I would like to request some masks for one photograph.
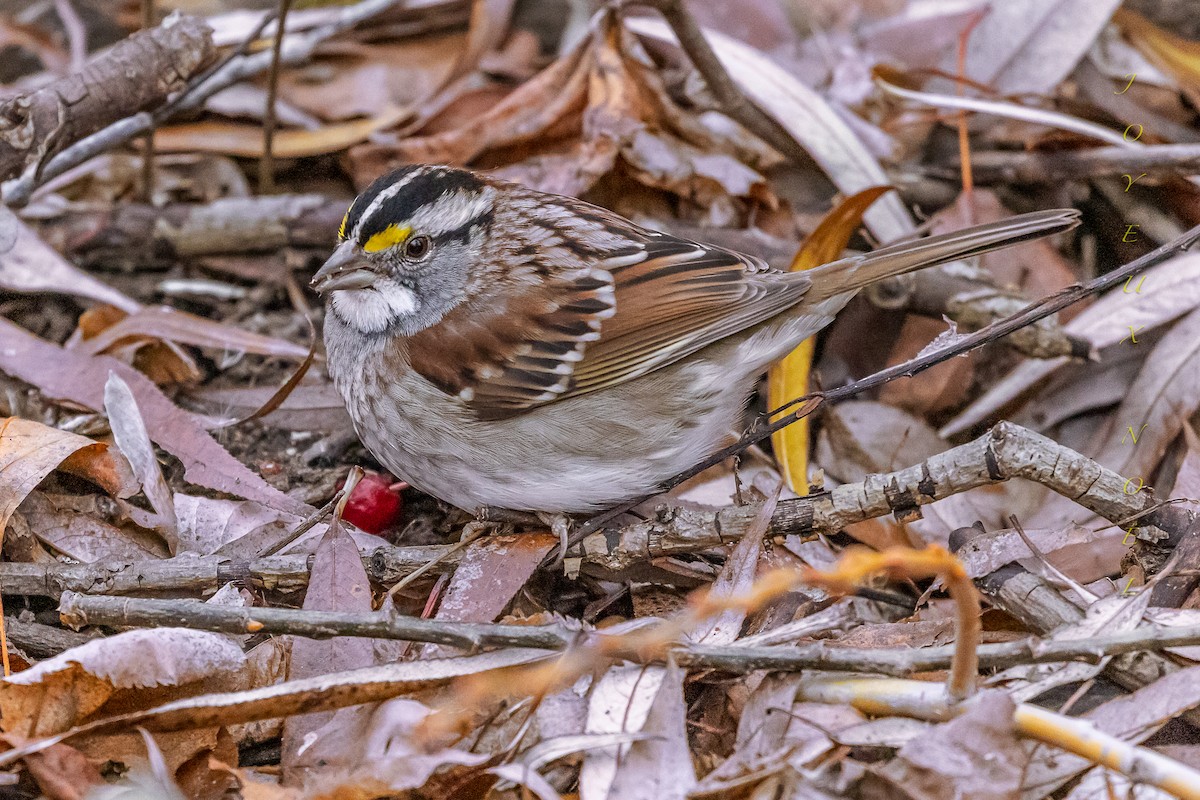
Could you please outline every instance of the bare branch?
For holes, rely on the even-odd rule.
[[[58,80],[30,94],[17,96],[0,104],[0,179],[10,178],[35,165],[71,144],[135,112],[161,105],[170,95],[184,88],[188,79],[215,57],[210,28],[199,18],[182,15],[157,28],[136,33],[93,60],[80,73]]]
[[[573,630],[561,625],[532,626],[476,623],[408,617],[385,612],[357,613],[271,608],[236,608],[193,601],[102,597],[65,593],[59,606],[64,622],[76,628],[91,625],[150,627],[179,627],[233,634],[260,633],[322,639],[344,636],[438,643],[473,651],[485,647],[512,647],[559,650],[580,644],[582,638],[606,636],[603,632]],[[717,669],[738,674],[762,670],[795,671],[808,669],[865,672],[901,677],[918,672],[948,669],[953,661],[955,645],[921,648],[859,648],[820,643],[749,647],[743,646],[680,645],[669,650],[669,657],[688,669]],[[1147,627],[1083,640],[1028,639],[978,646],[979,666],[987,670],[1023,664],[1074,661],[1094,663],[1113,655],[1200,644],[1200,625],[1174,628]],[[648,663],[665,661],[666,656],[653,647],[640,652],[621,653],[623,657]]]

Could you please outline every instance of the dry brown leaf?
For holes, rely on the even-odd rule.
[[[490,148],[509,146],[536,139],[565,116],[579,109],[584,103],[590,59],[588,47],[580,46],[515,89],[485,112],[475,116],[465,125],[443,132],[407,138],[394,145],[365,144],[351,149],[349,155],[356,184],[365,185],[391,167],[403,163],[432,163],[465,164]]]
[[[372,608],[372,591],[358,549],[350,535],[345,531],[339,519],[335,519],[321,540],[316,550],[303,608],[307,610],[369,612]],[[289,673],[290,681],[370,666],[375,663],[373,641],[367,638],[330,639],[320,640],[297,637],[292,640]],[[308,751],[315,741],[315,732],[332,720],[336,712],[320,712],[289,717],[285,720],[280,764],[293,779],[322,764],[321,759],[334,759],[338,764],[354,763],[353,752],[359,743],[344,738],[320,747],[316,757]],[[342,758],[334,758],[340,751]]]
[[[1200,44],[1162,29],[1130,9],[1120,8],[1113,16],[1113,20],[1123,31],[1137,49],[1141,52],[1155,65],[1177,80],[1181,89],[1195,104],[1200,98]]]
[[[1128,547],[1119,545],[1113,550],[1108,550],[1091,529],[1075,525],[1052,529],[1025,529],[1025,533],[1052,565],[1065,572],[1075,580],[1086,583],[1112,573],[1114,558],[1118,560]],[[955,552],[972,578],[985,576],[1014,561],[1039,574],[1046,572],[1016,530],[1002,529],[975,536],[961,549]]]
[[[948,723],[934,727],[919,739],[906,744],[892,761],[872,770],[872,774],[889,785],[894,793],[888,796],[916,800],[954,800],[968,796],[975,800],[1011,800],[1021,789],[1028,754],[1013,725],[1014,702],[1001,691],[986,691],[962,714]]]
[[[236,671],[244,664],[244,655],[226,636],[179,628],[160,628],[149,630],[136,630],[88,642],[0,682],[0,721],[5,731],[28,737],[45,736],[66,730],[83,722],[119,690],[165,686],[176,687]]]
[[[765,535],[778,501],[778,491],[763,502],[755,519],[730,554],[720,573],[709,589],[709,598],[714,599],[746,596],[753,586],[763,552]],[[748,611],[744,608],[733,608],[701,621],[688,635],[692,640],[712,645],[724,645],[733,643],[739,636]]]
[[[640,732],[647,737],[631,743],[620,761],[609,793],[609,797],[635,800],[684,800],[697,782],[687,734],[687,708],[683,695],[684,672],[672,664],[667,669]]]
[[[382,703],[339,710],[328,723],[314,732],[314,743],[303,753],[306,761],[329,767],[313,772],[305,788],[313,797],[334,797],[356,792],[367,794],[388,794],[422,787],[436,770],[448,765],[478,766],[489,760],[489,755],[430,744],[421,740],[421,728],[432,710],[414,699],[396,698]]]
[[[99,771],[88,758],[73,747],[59,744],[43,752],[31,755],[24,760],[25,767],[32,776],[45,796],[50,800],[84,800],[96,787],[104,786],[105,782]],[[20,744],[20,737],[4,736],[5,740],[12,745]]]
[[[589,699],[586,734],[597,735],[638,733],[644,726],[651,707],[665,679],[666,671],[661,667],[621,666],[608,669],[601,678],[593,683]],[[618,770],[619,756],[629,745],[621,747],[586,752],[578,780],[580,800],[608,800]]]
[[[549,657],[541,650],[509,649],[475,656],[418,662],[405,662],[327,675],[244,691],[211,694],[174,701],[150,709],[108,717],[0,754],[0,766],[7,766],[33,752],[38,752],[73,736],[131,729],[138,724],[152,731],[193,730],[334,709],[387,699],[429,688],[444,686],[456,678],[535,662]]]
[[[141,561],[169,557],[169,552],[161,536],[115,515],[112,504],[99,495],[68,495],[36,491],[30,494],[21,505],[19,511],[36,537],[59,553],[82,563],[91,563],[112,559],[130,561]]]
[[[80,435],[56,429],[36,422],[15,417],[0,420],[0,536],[14,510],[35,487],[70,455],[84,449],[100,452],[106,451],[107,446]]]
[[[1120,4],[1120,0],[1009,0],[1003,4],[990,4],[989,12],[972,32],[966,58],[966,77],[990,87],[1000,94],[1038,93],[1050,95],[1087,52],[1098,35]],[[953,74],[957,72],[957,52],[951,51],[942,59],[942,70]]]
[[[0,287],[12,291],[29,293],[40,292],[59,292],[108,304],[130,313],[141,307],[138,302],[78,269],[43,242],[37,234],[5,206],[0,211]]]
[[[1149,354],[1140,372],[1129,388],[1124,400],[1113,416],[1112,424],[1102,446],[1084,450],[1099,463],[1134,481],[1148,482],[1166,450],[1187,420],[1200,405],[1200,311],[1194,311],[1170,329]],[[1077,506],[1066,498],[1046,491],[1046,500],[1030,523],[1046,525],[1046,520],[1069,518],[1073,512],[1078,516]]]
[[[825,410],[825,422],[818,440],[817,461],[829,474],[846,483],[860,482],[869,474],[887,472],[920,462],[946,449],[947,445],[924,421],[894,406],[867,400],[851,400]]]
[[[721,33],[705,31],[706,37],[733,80],[749,99],[777,120],[805,148],[843,194],[849,195],[874,186],[886,185],[889,181],[878,161],[838,113],[817,93],[758,51]],[[865,213],[865,223],[879,240],[888,241],[908,234],[914,228],[911,219],[896,195],[886,195]],[[656,19],[642,18],[626,18],[624,24],[637,35],[662,42],[675,43],[675,38],[666,24]]]
[[[1200,439],[1190,424],[1183,427],[1187,450],[1176,474],[1173,487],[1167,495],[1167,499],[1186,498],[1196,501],[1200,501]]]
[[[443,84],[447,84],[475,70],[484,55],[497,48],[508,34],[510,20],[516,0],[473,0],[467,37],[464,47],[460,50],[458,59],[443,80]]]
[[[115,373],[110,373],[104,389],[104,404],[115,442],[130,464],[145,496],[157,515],[155,529],[160,531],[166,539],[173,555],[178,549],[177,531],[178,526],[172,493],[165,480],[136,401],[128,385]]]
[[[421,37],[379,42],[346,42],[327,49],[307,68],[283,71],[280,76],[279,98],[326,121],[343,121],[374,115],[379,109],[391,106],[417,109],[418,104],[444,84],[461,52],[465,37],[461,31],[450,31]]]
[[[875,186],[842,201],[829,211],[792,259],[790,271],[804,271],[839,258],[853,235],[862,224],[862,216],[872,203],[889,189]],[[807,394],[816,342],[815,337],[810,337],[772,367],[768,374],[768,409],[773,410]],[[797,492],[806,492],[808,485],[808,463],[810,442],[808,417],[804,417],[772,435],[773,449],[788,487]]]
[[[315,130],[287,129],[275,132],[271,149],[276,158],[304,158],[339,152],[365,141],[373,134],[402,122],[411,114],[406,108],[388,107],[371,118],[330,124]],[[262,156],[263,138],[261,126],[241,123],[207,120],[155,129],[154,142],[156,150],[163,152],[194,152],[215,153],[246,158],[258,158]]]
[[[471,543],[467,548],[446,590],[436,615],[436,619],[474,622],[493,622],[505,609],[533,574],[544,557],[557,542],[556,538],[548,534],[519,534],[506,536],[488,536]],[[422,657],[441,657],[454,652],[453,648],[427,644]]]
[[[0,370],[38,387],[49,397],[70,400],[96,411],[103,407],[103,388],[110,372],[117,372],[130,387],[141,411],[152,440],[184,463],[186,479],[198,485],[231,493],[278,509],[306,515],[312,508],[281,493],[231,456],[204,430],[198,418],[174,405],[145,377],[117,360],[104,356],[91,357],[65,350],[38,338],[13,323],[0,318]]]
[[[789,768],[789,764],[801,766],[816,762],[836,747],[830,736],[863,724],[863,716],[851,707],[811,703],[795,703],[798,674],[776,674],[766,677],[750,696],[739,720],[735,750],[714,770],[701,780],[696,793],[707,792],[720,796],[727,793],[734,797],[741,790],[767,780]]]
[[[67,343],[67,349],[77,348],[94,354],[105,353],[133,366],[159,385],[178,384],[193,384],[200,381],[202,374],[194,360],[181,348],[171,342],[140,336],[105,337],[102,347],[96,347],[92,340],[127,317],[127,313],[110,305],[100,305],[84,311],[80,316],[77,329]]]
[[[336,434],[353,432],[352,424],[343,400],[330,380],[312,374],[317,371],[312,369],[306,377],[268,417],[267,422],[276,427],[286,430]],[[226,388],[206,386],[193,389],[187,396],[194,402],[189,405],[205,413],[223,418],[244,419],[263,406],[277,391],[276,387],[234,387]]]
[[[277,542],[285,531],[292,529],[302,521],[299,516],[268,507],[252,501],[238,501],[180,494],[176,493],[174,499],[179,525],[179,552],[191,552],[203,555],[218,553],[230,557],[251,559],[260,555],[259,548],[262,541]]]
[[[134,313],[114,320],[100,329],[94,328],[71,346],[87,354],[99,354],[117,346],[127,339],[158,339],[203,347],[281,357],[304,358],[307,354],[307,346],[269,336],[254,333],[165,306],[145,307]]]
[[[881,402],[899,407],[919,416],[935,415],[960,406],[968,398],[967,393],[972,383],[976,353],[944,361],[911,377],[884,384],[878,396]],[[948,325],[943,321],[909,314],[904,320],[899,334],[885,364],[890,367],[918,356],[937,338],[946,332]]]

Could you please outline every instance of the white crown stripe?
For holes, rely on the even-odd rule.
[[[357,238],[364,225],[383,203],[395,196],[409,183],[421,175],[426,174],[421,170],[413,170],[405,175],[399,180],[379,193],[372,201],[368,207],[363,210],[353,231],[348,234],[347,238],[353,240]]]

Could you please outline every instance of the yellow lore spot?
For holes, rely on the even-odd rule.
[[[344,241],[346,237],[346,230],[349,214],[349,209],[344,216],[340,224],[337,236],[339,241]]]
[[[407,226],[402,227],[395,224],[391,224],[381,231],[370,236],[361,248],[366,252],[375,253],[393,247],[404,242],[410,235],[412,231],[411,227]]]

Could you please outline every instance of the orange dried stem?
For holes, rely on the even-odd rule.
[[[973,179],[967,123],[968,119],[966,110],[961,110],[958,115],[958,138],[962,175],[963,193],[969,201],[973,189]],[[966,78],[966,68],[965,64],[968,40],[975,27],[982,18],[984,14],[977,14],[969,23],[960,36],[957,49],[957,72],[960,79],[957,83],[957,95],[964,95],[964,86]]]
[[[980,614],[981,610],[978,593],[960,561],[939,545],[930,545],[922,550],[897,547],[878,552],[863,548],[848,548],[832,570],[826,571],[807,569],[804,574],[805,581],[836,592],[849,592],[871,575],[882,574],[892,578],[902,577],[916,579],[939,577],[945,582],[950,596],[955,602],[956,639],[948,685],[950,695],[956,699],[962,699],[973,694],[978,671],[977,649],[981,635]]]

